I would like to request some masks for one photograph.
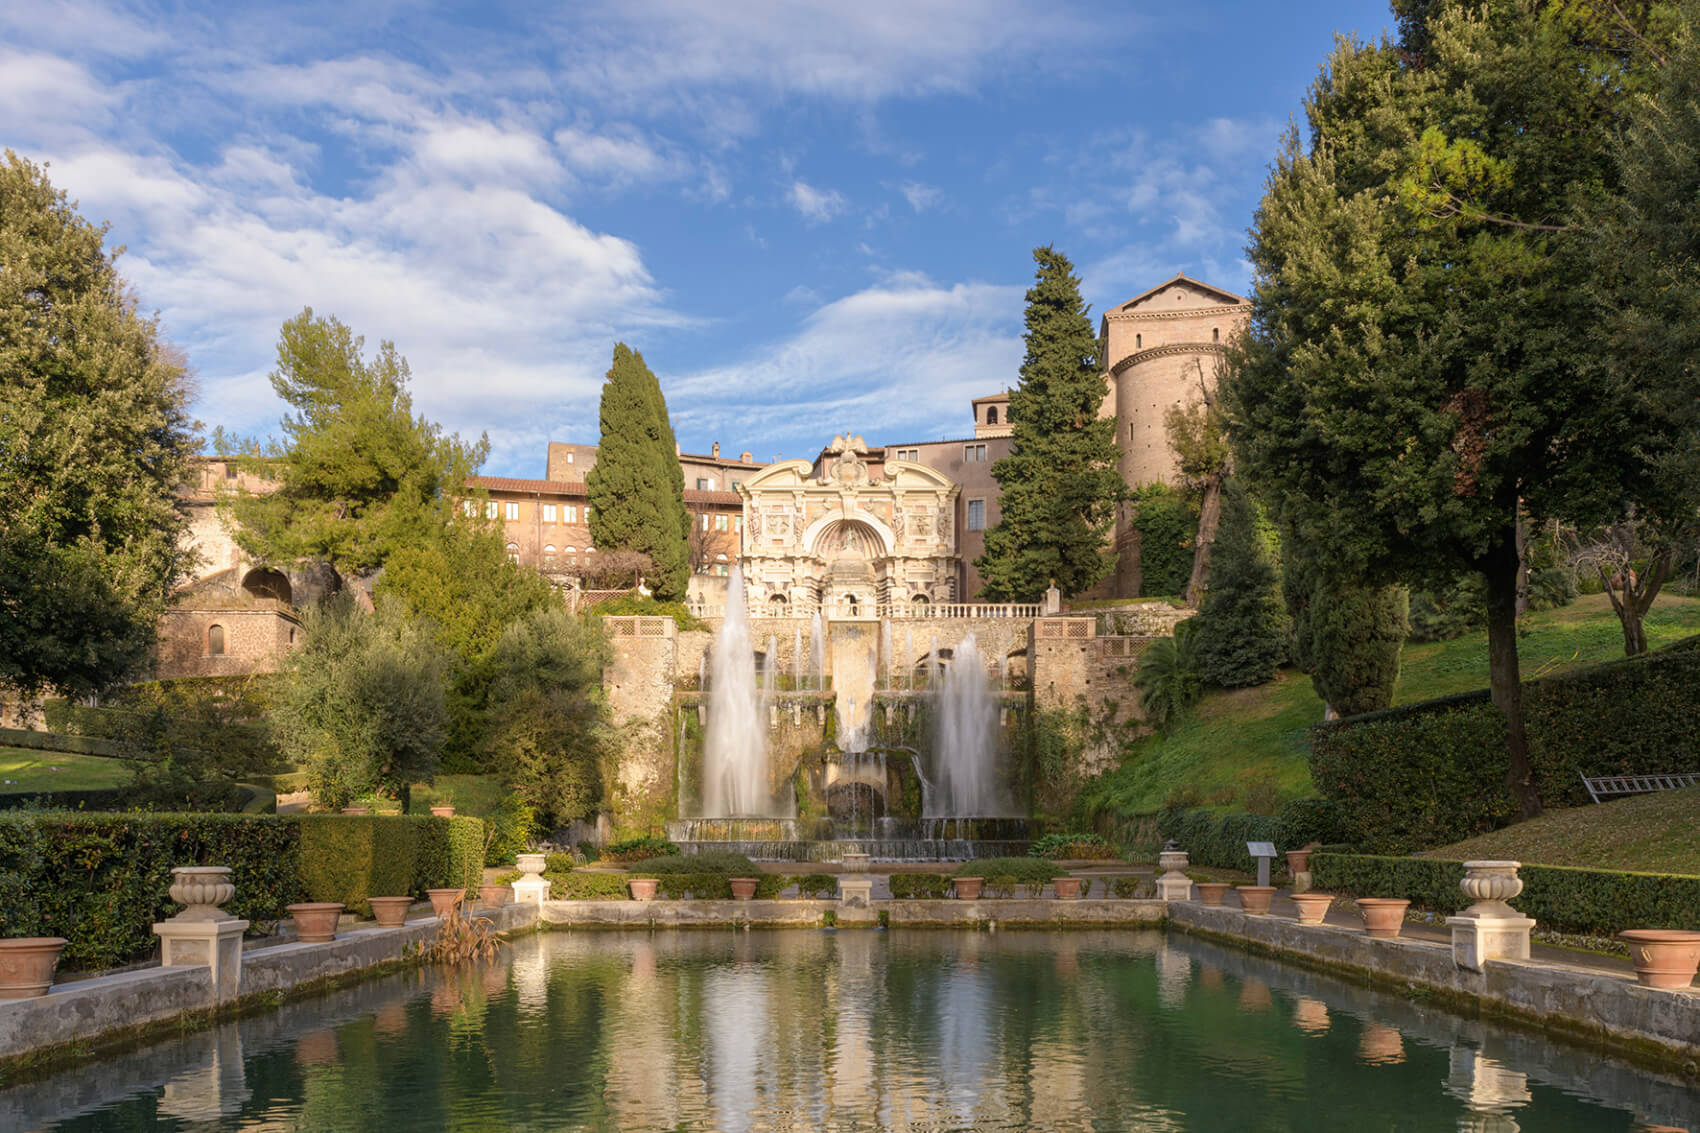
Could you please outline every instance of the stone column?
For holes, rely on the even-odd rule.
[[[1463,893],[1475,902],[1461,914],[1446,919],[1452,929],[1453,956],[1459,967],[1481,972],[1486,962],[1495,959],[1528,959],[1530,955],[1530,933],[1536,922],[1522,915],[1505,903],[1522,891],[1523,885],[1517,873],[1521,863],[1513,861],[1469,861],[1465,864],[1465,876],[1460,883]]]
[[[209,966],[214,1002],[225,1002],[239,997],[242,960],[242,937],[250,923],[223,912],[219,906],[233,898],[235,891],[229,867],[217,866],[175,867],[169,892],[172,899],[187,906],[181,914],[153,925],[153,932],[161,938],[161,966]]]

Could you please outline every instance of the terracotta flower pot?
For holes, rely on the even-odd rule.
[[[758,878],[729,878],[733,900],[751,900],[754,896],[759,882]]]
[[[1276,889],[1272,886],[1252,886],[1243,885],[1235,887],[1240,898],[1243,912],[1249,915],[1267,915]]]
[[[68,942],[65,938],[54,937],[0,938],[0,999],[19,999],[45,995],[52,983],[54,971],[61,952]]]
[[[510,902],[512,894],[512,887],[506,884],[480,884],[479,889],[479,900],[485,905],[493,907],[500,907]]]
[[[628,885],[633,901],[650,901],[656,899],[659,882],[657,878],[633,878],[628,881]]]
[[[434,805],[429,808],[432,816],[443,818],[452,817],[455,813],[455,807],[452,805]]]
[[[339,918],[344,909],[343,903],[325,902],[310,902],[286,906],[292,916],[299,941],[305,943],[322,943],[334,940]]]
[[[1231,886],[1228,882],[1196,882],[1195,886],[1198,892],[1200,900],[1205,906],[1221,906],[1226,893]]]
[[[465,895],[464,890],[459,888],[439,888],[427,890],[427,895],[431,902],[434,915],[438,917],[447,917],[452,910],[461,903]]]
[[[341,808],[342,815],[355,816],[365,816],[370,814],[370,808],[365,806],[348,806]]]
[[[1308,871],[1308,862],[1312,851],[1308,849],[1288,850],[1285,855],[1290,873],[1295,874]]]
[[[1063,877],[1054,879],[1053,883],[1056,899],[1069,900],[1079,899],[1081,894],[1081,879],[1074,877]]]
[[[1292,899],[1298,907],[1298,921],[1302,924],[1314,925],[1322,924],[1334,900],[1333,895],[1313,891],[1293,894]]]
[[[401,927],[413,902],[412,896],[375,896],[367,898],[374,917],[379,927]]]
[[[1405,912],[1411,902],[1407,899],[1385,898],[1357,898],[1365,926],[1367,935],[1373,938],[1384,939],[1397,938],[1402,928]]]
[[[955,897],[960,900],[975,900],[979,898],[984,879],[976,877],[958,877],[953,879],[953,885]]]
[[[1638,929],[1621,932],[1617,935],[1628,944],[1639,982],[1642,986],[1665,989],[1682,989],[1691,985],[1700,966],[1700,931]]]

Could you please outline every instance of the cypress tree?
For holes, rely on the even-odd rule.
[[[1322,578],[1309,601],[1313,685],[1321,698],[1338,716],[1349,716],[1390,707],[1400,670],[1400,653],[1408,631],[1408,593],[1401,588],[1332,583]]]
[[[991,469],[1002,490],[1000,522],[986,533],[986,553],[975,563],[986,583],[981,594],[991,600],[1036,601],[1053,578],[1066,596],[1081,593],[1107,574],[1115,562],[1106,547],[1116,503],[1128,495],[1116,467],[1113,420],[1098,416],[1108,387],[1097,358],[1097,344],[1070,260],[1047,245],[1032,253],[1038,266],[1034,285],[1026,292],[1025,353],[1019,384],[1010,396],[1011,452]]]
[[[1242,487],[1231,482],[1225,495],[1221,525],[1214,550],[1210,588],[1196,617],[1197,649],[1203,677],[1210,684],[1230,688],[1258,685],[1271,681],[1286,651],[1286,618],[1277,593],[1278,573],[1258,528],[1256,509]]]
[[[617,343],[600,402],[601,434],[597,462],[586,478],[590,508],[589,527],[594,546],[603,551],[635,551],[648,556],[652,565],[648,581],[658,599],[669,602],[684,599],[689,577],[687,537],[690,519],[683,502],[683,480],[672,431],[658,381],[637,352]]]

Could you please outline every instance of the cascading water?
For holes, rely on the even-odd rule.
[[[925,802],[925,817],[974,817],[1004,814],[995,771],[995,735],[996,707],[973,633],[966,635],[937,679],[934,746],[935,782]],[[931,654],[936,667],[936,645]]]
[[[805,669],[804,655],[802,648],[801,626],[796,626],[794,630],[792,649],[793,689],[800,690],[804,687]]]
[[[825,644],[823,619],[820,610],[816,609],[812,620],[810,634],[810,655],[811,673],[817,689],[824,688]]]
[[[894,686],[891,677],[893,665],[893,645],[891,625],[889,619],[881,619],[881,649],[878,665],[878,671],[881,675],[878,685],[882,688],[890,688]]]
[[[729,599],[723,624],[714,637],[710,653],[708,707],[704,744],[703,807],[707,817],[784,817],[768,786],[769,773],[765,722],[763,718],[741,569],[734,565],[729,582]]]

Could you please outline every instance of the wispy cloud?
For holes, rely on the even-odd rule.
[[[831,220],[847,211],[848,203],[841,193],[830,189],[818,189],[801,180],[794,180],[787,191],[787,198],[792,207],[811,223],[822,223]]]
[[[903,184],[899,189],[914,212],[918,214],[937,206],[943,198],[943,191],[937,187],[913,181]]]

